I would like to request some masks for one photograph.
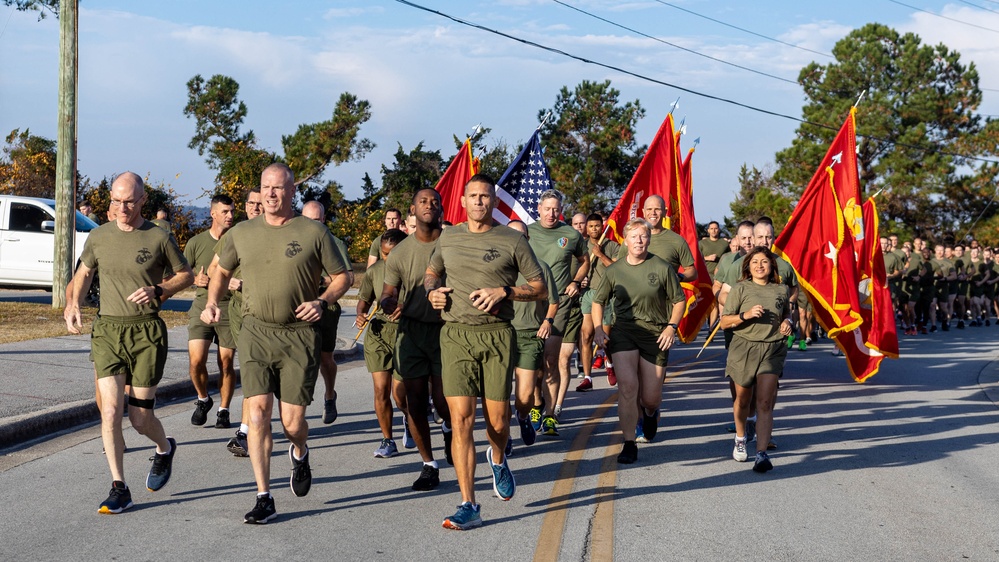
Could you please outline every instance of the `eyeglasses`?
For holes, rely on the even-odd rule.
[[[133,208],[141,202],[141,200],[121,200],[111,199],[110,204],[117,207],[119,206],[129,208]]]

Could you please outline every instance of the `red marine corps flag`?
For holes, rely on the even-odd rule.
[[[623,243],[623,230],[628,220],[635,218],[647,198],[652,195],[658,195],[668,202],[676,199],[677,186],[679,179],[679,160],[674,133],[673,119],[671,113],[662,124],[619,202],[608,218],[609,236],[613,235],[617,242]]]
[[[806,290],[818,320],[831,337],[858,327],[861,323],[857,290],[858,280],[853,229],[862,225],[859,213],[852,213],[849,227],[840,202],[840,193],[857,193],[857,167],[855,146],[854,115],[853,110],[834,140],[780,235],[774,242],[774,250],[792,265],[798,277],[801,289]]]
[[[688,343],[694,340],[715,304],[711,278],[707,270],[703,256],[699,250],[692,194],[692,181],[691,158],[695,148],[691,148],[680,166],[680,180],[678,184],[678,210],[679,220],[670,226],[687,241],[693,255],[697,278],[693,283],[681,282],[686,299],[686,311],[680,322],[678,331],[681,341]],[[679,143],[677,143],[677,152],[679,157]]]
[[[860,276],[859,287],[860,313],[864,321],[859,328],[839,334],[836,338],[837,345],[843,350],[851,374],[857,382],[863,382],[878,372],[880,364],[885,356],[897,358],[899,352],[894,312],[886,279],[884,260],[879,241],[879,228],[876,208],[873,200],[869,199],[862,205],[863,221],[865,230],[861,252],[858,259]]]
[[[453,224],[458,224],[467,220],[466,212],[461,205],[461,198],[464,191],[464,187],[468,180],[478,172],[479,165],[478,160],[473,157],[470,139],[466,140],[434,188],[441,194],[443,214],[442,219]]]

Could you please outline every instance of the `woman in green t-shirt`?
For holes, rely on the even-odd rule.
[[[721,329],[733,329],[733,338],[729,349],[725,374],[735,382],[736,398],[733,407],[737,435],[732,457],[739,462],[747,461],[746,440],[747,417],[755,386],[757,421],[757,450],[754,471],[765,472],[773,468],[766,451],[771,437],[773,422],[773,410],[779,378],[782,374],[787,351],[784,339],[792,333],[792,321],[790,317],[788,288],[779,282],[775,257],[768,248],[760,246],[749,252],[742,262],[741,281],[733,287],[726,300],[724,313],[721,319]]]
[[[602,318],[605,306],[613,293],[616,319],[611,339],[599,324],[594,326],[594,342],[610,352],[617,374],[619,419],[625,442],[617,461],[628,465],[637,461],[636,429],[641,408],[642,430],[647,441],[652,441],[658,428],[663,382],[668,361],[668,352],[675,341],[677,326],[684,313],[684,296],[676,270],[662,259],[647,252],[652,228],[644,219],[633,219],[625,225],[624,232],[627,255],[607,268],[593,298],[592,313],[594,318]]]

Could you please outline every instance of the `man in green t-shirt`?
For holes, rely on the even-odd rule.
[[[235,267],[242,268],[245,315],[238,342],[245,405],[250,412],[249,450],[258,492],[254,508],[243,517],[246,523],[265,523],[277,515],[270,492],[270,464],[273,441],[270,424],[275,396],[281,401],[280,415],[285,435],[291,443],[289,454],[292,465],[291,487],[294,495],[302,497],[310,491],[312,480],[307,443],[308,427],[305,416],[307,407],[312,400],[319,369],[320,336],[315,325],[322,317],[322,313],[340,298],[350,286],[347,270],[325,226],[295,213],[292,205],[296,192],[293,173],[287,165],[278,163],[266,167],[261,176],[261,194],[264,205],[264,217],[235,225],[223,238],[216,275],[210,280],[208,300],[201,318],[207,323],[217,322],[222,315],[219,306]],[[320,293],[320,283],[323,276],[330,276],[330,285]]]
[[[401,211],[395,208],[390,208],[385,211],[384,222],[386,230],[399,229],[403,227],[402,220],[402,215]],[[371,266],[380,259],[381,234],[372,241],[370,246],[368,255],[367,266]]]
[[[73,278],[73,300],[67,302],[64,317],[69,333],[78,334],[82,325],[80,308],[96,271],[101,273],[101,296],[99,314],[93,325],[91,341],[98,390],[101,395],[103,444],[113,481],[109,497],[99,506],[99,514],[115,514],[132,507],[132,498],[124,478],[122,422],[125,389],[128,384],[129,420],[135,429],[155,443],[156,449],[145,486],[153,492],[162,488],[170,478],[177,441],[166,435],[153,410],[157,387],[162,377],[168,346],[166,326],[158,314],[162,300],[191,285],[194,273],[170,235],[140,216],[146,195],[142,179],[136,173],[124,172],[113,181],[110,193],[112,208],[116,209],[116,219],[91,232],[84,247],[79,266]],[[170,279],[163,279],[167,269],[175,273]]]
[[[207,289],[210,278],[208,272],[215,255],[215,247],[223,235],[232,225],[234,207],[232,199],[228,195],[220,194],[213,197],[210,204],[210,214],[212,221],[210,228],[188,240],[184,251],[185,257],[195,273],[194,284],[197,288],[195,297],[189,310],[188,340],[189,362],[189,374],[198,397],[191,419],[191,424],[203,426],[214,403],[209,393],[207,364],[210,347],[214,341],[217,345],[217,356],[220,374],[220,405],[217,413],[216,428],[227,428],[231,426],[229,408],[236,384],[236,375],[234,367],[235,343],[231,333],[228,315],[228,292],[223,298],[223,314],[220,322],[213,325],[204,324],[199,317],[207,300]]]
[[[443,437],[445,458],[449,464],[453,464],[451,449],[452,437],[449,408],[443,392],[440,333],[443,323],[439,312],[433,309],[427,298],[423,283],[427,265],[442,231],[440,221],[443,212],[439,193],[432,189],[420,189],[413,197],[411,208],[417,221],[415,230],[395,247],[386,260],[383,286],[380,290],[380,301],[383,312],[399,322],[393,359],[396,372],[404,384],[412,436],[422,459],[421,472],[411,489],[418,491],[429,491],[439,486],[439,466],[433,455],[430,428],[427,416],[427,407],[431,399],[442,421],[441,428]]]
[[[681,282],[691,282],[696,280],[697,274],[691,249],[684,238],[675,232],[663,226],[663,219],[667,213],[664,199],[656,194],[647,198],[643,205],[643,216],[651,225],[651,238],[648,248],[648,252],[664,260],[674,268],[682,277]],[[617,261],[627,256],[627,248],[623,244],[619,249],[616,257]]]
[[[494,492],[505,502],[515,494],[515,483],[504,452],[509,437],[510,397],[516,347],[514,330],[510,323],[514,315],[513,301],[533,301],[545,298],[548,290],[541,269],[528,241],[518,232],[494,222],[491,215],[497,201],[494,180],[479,173],[467,182],[461,201],[468,217],[466,222],[450,228],[440,236],[426,273],[424,287],[434,309],[440,311],[445,324],[441,331],[441,353],[449,359],[443,366],[442,379],[453,426],[453,457],[462,500],[456,513],[442,522],[445,528],[464,530],[481,525],[480,510],[475,500],[474,479],[476,459],[473,434],[477,398],[481,398],[490,446],[485,453],[492,470]],[[519,273],[528,282],[514,287]]]
[[[720,237],[720,224],[716,221],[710,221],[707,226],[708,237],[702,238],[698,243],[699,249],[704,257],[706,267],[709,274],[713,278],[719,261],[724,254],[729,253],[729,240]]]
[[[545,409],[540,428],[545,435],[556,436],[558,420],[570,380],[569,363],[582,322],[582,314],[579,301],[582,291],[583,281],[588,274],[590,265],[586,242],[579,232],[559,219],[563,210],[563,195],[555,190],[548,190],[541,194],[538,205],[539,219],[528,226],[531,248],[538,259],[546,263],[551,269],[557,285],[553,290],[560,296],[559,308],[552,326],[551,334],[545,342],[544,366],[545,378]],[[573,276],[573,261],[579,264]]]
[[[585,281],[585,290],[581,300],[581,311],[583,315],[583,321],[581,329],[579,351],[583,365],[584,377],[575,390],[581,392],[593,389],[591,375],[594,365],[593,360],[594,348],[593,341],[596,325],[607,326],[611,324],[611,311],[609,306],[602,318],[592,318],[592,305],[594,292],[599,286],[607,267],[613,264],[620,245],[610,236],[606,236],[603,220],[601,214],[593,213],[587,217],[586,227],[587,241],[591,263],[590,272]],[[613,386],[613,368],[610,364],[610,355],[606,355],[600,360],[606,362],[609,384]]]
[[[320,372],[325,384],[323,423],[328,425],[333,423],[338,415],[336,404],[337,394],[335,390],[337,371],[337,365],[334,358],[338,325],[342,310],[338,302],[325,309],[318,325],[320,329],[322,343],[320,351]],[[302,209],[302,215],[313,220],[325,225],[325,207],[318,201],[313,200],[305,203]],[[354,279],[352,266],[346,245],[343,241],[330,233],[330,237],[347,269],[348,279],[352,287]],[[327,280],[324,278],[324,287]]]

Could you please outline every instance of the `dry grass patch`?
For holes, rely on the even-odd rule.
[[[50,304],[15,302],[0,302],[0,344],[67,335],[67,332],[62,309],[53,309]],[[187,312],[169,311],[161,311],[160,314],[169,328],[187,324],[188,320]],[[83,313],[83,333],[89,333],[97,312],[96,308],[84,308]]]

